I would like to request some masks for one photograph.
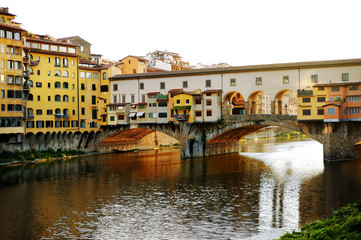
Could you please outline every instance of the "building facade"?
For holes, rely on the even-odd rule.
[[[28,85],[29,72],[27,70],[29,62],[23,48],[24,36],[24,31],[19,24],[14,21],[15,15],[9,13],[9,8],[0,8],[0,84],[1,94],[0,99],[1,103],[0,118],[0,135],[5,134],[11,138],[9,142],[16,143],[22,141],[22,137],[25,133],[24,115],[26,111],[26,98],[29,90]]]

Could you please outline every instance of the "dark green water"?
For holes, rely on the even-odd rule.
[[[328,216],[331,211],[349,203],[361,199],[361,161],[355,161],[332,164],[324,164],[322,158],[322,145],[312,141],[299,141],[269,140],[269,141],[247,141],[240,149],[243,153],[187,160],[180,160],[180,151],[168,150],[117,154],[95,155],[48,163],[0,169],[0,239],[247,239],[271,239],[281,235],[284,231],[299,228],[302,224]]]

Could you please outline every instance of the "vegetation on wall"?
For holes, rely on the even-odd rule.
[[[319,221],[303,226],[300,231],[294,231],[281,236],[280,240],[299,239],[361,239],[361,201],[351,204],[336,211],[327,219]]]
[[[37,151],[33,149],[25,151],[18,151],[12,152],[8,151],[4,151],[0,153],[0,163],[26,162],[30,162],[39,159],[43,159],[62,158],[70,156],[85,154],[84,153],[83,151],[75,150],[65,150],[59,149],[55,151],[54,149],[49,148],[49,149],[41,151]]]

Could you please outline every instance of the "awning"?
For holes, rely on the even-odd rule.
[[[136,116],[137,113],[131,113],[130,112],[129,117],[132,117]]]
[[[146,113],[144,112],[138,112],[137,115],[138,116],[140,117],[144,115]]]

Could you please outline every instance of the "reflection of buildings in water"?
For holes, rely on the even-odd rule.
[[[262,231],[267,231],[274,227],[279,228],[283,228],[288,230],[297,229],[299,228],[299,202],[300,190],[301,182],[294,179],[290,178],[286,181],[282,183],[277,183],[275,179],[270,175],[266,175],[264,174],[261,178],[260,194],[259,207],[259,229]]]

